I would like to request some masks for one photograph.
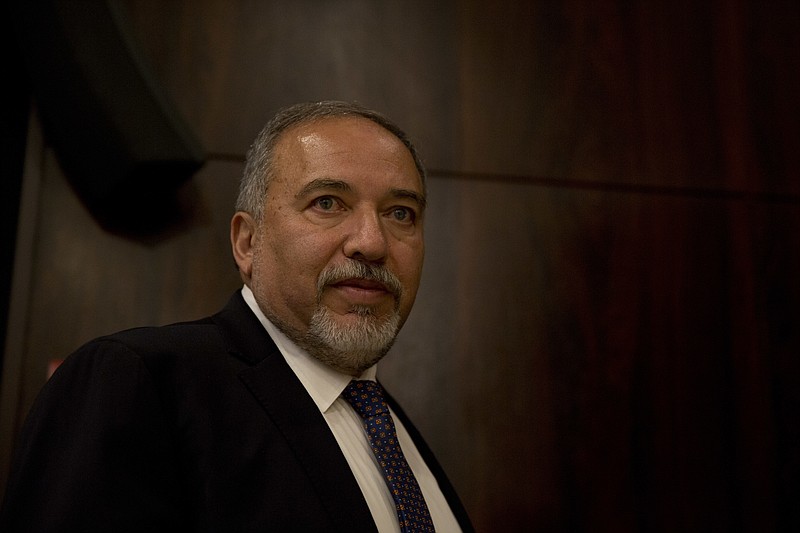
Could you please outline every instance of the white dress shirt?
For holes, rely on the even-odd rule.
[[[319,409],[332,432],[355,477],[380,532],[400,532],[394,502],[362,425],[362,419],[340,394],[354,376],[341,373],[322,363],[300,348],[267,319],[258,306],[250,288],[244,285],[242,294],[246,302],[264,326],[276,345]],[[437,531],[446,533],[462,531],[436,481],[398,417],[393,417],[402,450],[419,484]],[[376,380],[377,367],[373,366],[356,379]]]

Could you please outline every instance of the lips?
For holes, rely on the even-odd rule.
[[[324,269],[320,274],[317,281],[318,301],[322,302],[326,292],[331,299],[330,303],[336,302],[345,307],[356,305],[364,305],[369,306],[384,305],[391,301],[397,305],[402,297],[403,288],[398,278],[387,268],[383,265],[376,265],[352,260],[341,264],[332,265]]]
[[[335,287],[359,289],[369,291],[391,292],[385,285],[378,281],[358,278],[349,278],[351,279],[342,280],[331,285]]]
[[[358,305],[371,306],[382,305],[390,300],[395,301],[394,293],[386,287],[383,283],[373,280],[357,278],[350,278],[330,284],[329,286],[345,305]]]

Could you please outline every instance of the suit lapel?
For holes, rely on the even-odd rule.
[[[227,338],[231,353],[253,365],[239,372],[240,379],[258,401],[295,453],[296,458],[303,468],[315,493],[322,502],[337,530],[364,530],[366,524],[374,524],[372,516],[348,464],[322,415],[261,324],[237,292],[223,311],[214,317]]]

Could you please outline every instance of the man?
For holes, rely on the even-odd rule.
[[[1,531],[348,531],[471,530],[471,526],[458,498],[421,437],[392,399],[384,396],[375,381],[377,363],[388,351],[411,309],[418,288],[424,252],[425,172],[415,150],[402,131],[378,113],[339,101],[296,105],[281,111],[265,128],[250,149],[231,230],[232,251],[244,284],[221,312],[203,320],[157,328],[139,328],[92,341],[70,356],[46,385],[29,416],[19,442],[0,522]]]

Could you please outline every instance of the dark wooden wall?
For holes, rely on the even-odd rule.
[[[31,128],[17,262],[2,394],[4,463],[11,435],[45,378],[47,366],[93,336],[130,326],[199,317],[218,308],[239,283],[228,251],[227,228],[245,149],[272,111],[293,101],[328,98],[354,99],[389,113],[413,135],[431,169],[426,270],[417,306],[380,374],[421,427],[452,477],[480,531],[787,531],[800,526],[796,504],[800,474],[800,275],[800,3],[787,1],[654,2],[300,1],[249,2],[126,0],[129,23],[158,80],[210,155],[184,192],[193,214],[189,226],[146,242],[117,237],[100,229],[68,187],[48,142]]]

